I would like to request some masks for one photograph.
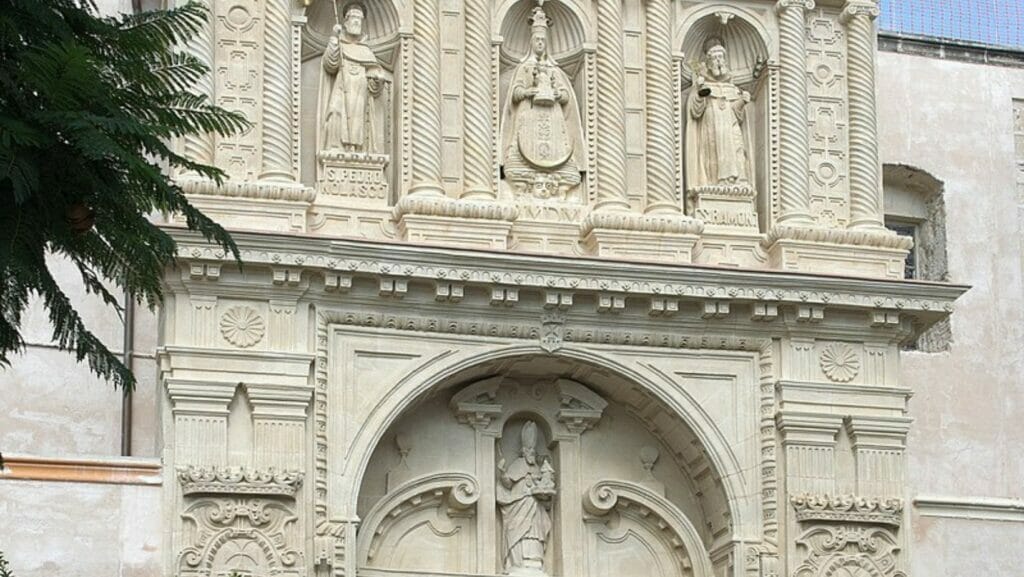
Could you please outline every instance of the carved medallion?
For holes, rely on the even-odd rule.
[[[840,343],[833,343],[825,347],[821,353],[820,360],[820,365],[826,377],[835,382],[845,383],[850,381],[858,375],[861,366],[861,362],[857,354],[850,345]]]
[[[245,306],[238,306],[228,309],[222,316],[220,322],[220,329],[224,338],[231,344],[241,348],[249,348],[260,342],[264,337],[266,325],[264,320],[253,308]]]

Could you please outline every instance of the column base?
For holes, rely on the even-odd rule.
[[[475,249],[508,250],[509,235],[518,211],[514,205],[489,201],[454,200],[444,196],[406,196],[399,202],[394,211],[399,238],[408,242],[443,245]]]
[[[623,258],[664,262],[687,263],[693,262],[694,251],[703,229],[703,222],[681,215],[643,215],[622,211],[593,212],[583,221],[581,229],[582,243],[587,252],[598,257]]]
[[[179,177],[177,182],[195,207],[226,228],[238,230],[253,230],[265,232],[307,232],[307,213],[316,196],[315,190],[296,182],[255,181],[239,182],[225,182],[219,185],[213,181],[201,178]],[[182,215],[173,215],[171,221],[183,223]]]
[[[900,236],[889,230],[874,230],[870,231],[809,227],[775,226],[763,242],[771,268],[802,272],[849,275],[903,280],[906,256],[913,245],[912,239]]]

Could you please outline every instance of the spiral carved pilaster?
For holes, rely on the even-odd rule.
[[[599,42],[597,61],[598,92],[597,97],[598,114],[597,121],[597,173],[596,210],[628,210],[629,205],[626,199],[625,116],[624,83],[624,51],[622,5],[619,0],[597,2],[597,22]]]
[[[675,143],[677,139],[675,135],[673,113],[675,109],[673,75],[673,65],[671,54],[670,7],[669,0],[649,0],[646,4],[647,44],[646,48],[647,92],[646,98],[647,156],[646,170],[648,195],[646,211],[650,213],[669,212],[681,212],[674,169]]]
[[[269,0],[266,9],[265,48],[265,74],[263,91],[264,103],[262,144],[263,148],[261,179],[272,180],[291,180],[295,177],[292,173],[292,123],[293,109],[291,99],[292,94],[291,53],[291,24],[289,16],[289,0]]]
[[[810,224],[809,167],[810,149],[808,135],[808,92],[806,74],[806,41],[805,34],[806,12],[815,6],[811,0],[779,0],[776,6],[779,15],[780,41],[780,138],[781,142],[780,159],[780,223],[793,224]]]
[[[213,19],[210,0],[198,0],[199,4],[203,6],[208,12],[207,20],[200,25],[195,36],[186,44],[186,50],[206,66],[208,71],[199,77],[192,89],[193,93],[207,96],[212,103],[214,95],[214,88],[212,72],[213,64],[214,36]],[[186,157],[193,161],[205,164],[214,164],[214,142],[212,133],[189,134],[183,138],[183,152]]]
[[[466,38],[464,119],[465,135],[464,177],[465,198],[492,199],[497,197],[492,186],[494,142],[492,78],[483,72],[492,69],[492,47],[489,35],[491,15],[491,2],[487,0],[465,0],[465,30]]]
[[[414,4],[414,25],[416,32],[414,39],[413,75],[414,91],[412,96],[411,137],[412,187],[409,194],[444,194],[441,185],[441,141],[440,52],[440,20],[437,0],[417,0]]]
[[[877,121],[875,75],[875,40],[873,19],[880,13],[875,2],[849,2],[844,10],[842,19],[848,30],[848,79],[849,101],[850,193],[851,228],[882,228],[882,204],[880,184],[880,171],[877,144]]]

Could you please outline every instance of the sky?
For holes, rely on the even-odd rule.
[[[880,26],[883,31],[937,37],[998,46],[1024,48],[1024,0],[881,0]]]

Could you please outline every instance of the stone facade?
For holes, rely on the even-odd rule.
[[[157,318],[141,315],[134,328],[137,369],[154,377],[135,398],[135,459],[79,459],[77,454],[113,452],[111,399],[90,400],[80,421],[43,425],[58,401],[26,400],[0,438],[16,450],[0,483],[9,522],[58,538],[22,504],[95,493],[96,508],[121,530],[113,562],[76,565],[75,558],[35,561],[26,538],[4,543],[17,574],[225,576],[400,577],[462,575],[729,577],[951,575],[1013,572],[943,554],[976,521],[1011,561],[1022,526],[1019,464],[1008,457],[1019,407],[1001,402],[1018,383],[1021,288],[1019,176],[1023,71],[877,52],[872,0],[579,1],[575,0],[365,0],[361,2],[208,0],[214,18],[189,49],[212,65],[200,89],[254,121],[254,130],[230,138],[190,137],[181,149],[230,173],[223,187],[188,174],[175,175],[198,206],[233,230],[245,269],[172,221],[166,224],[179,243],[180,265],[166,274],[167,299]],[[978,155],[1006,167],[983,200]],[[68,524],[89,536],[93,513],[66,502]],[[934,84],[943,73],[966,79],[951,104]],[[952,128],[982,142],[936,144]],[[905,279],[908,254],[922,263],[918,279]],[[895,217],[919,243],[885,228]],[[38,369],[54,351],[33,348]]]

